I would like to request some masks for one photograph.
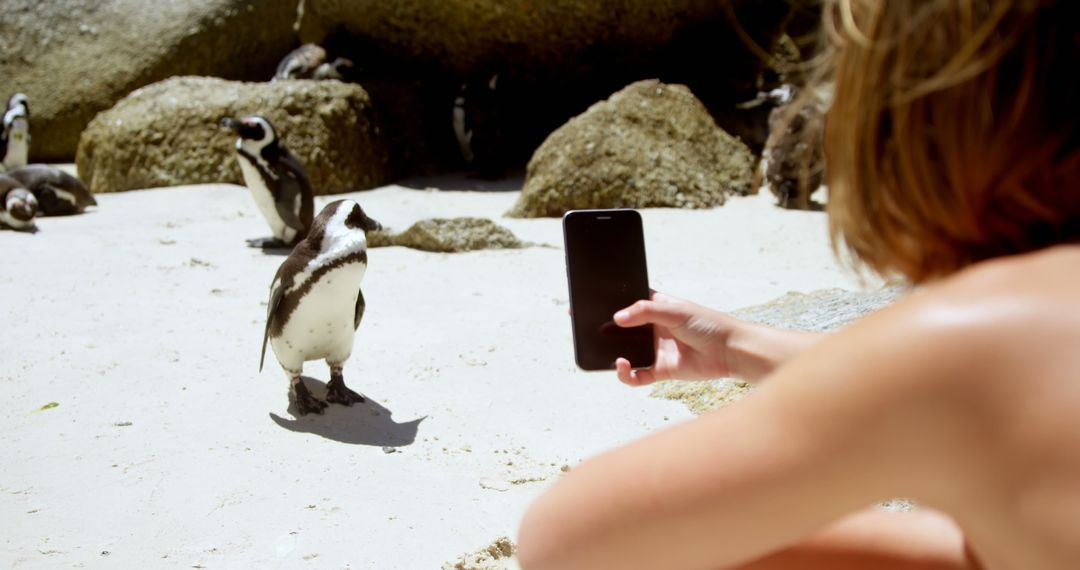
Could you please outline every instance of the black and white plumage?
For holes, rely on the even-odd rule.
[[[348,59],[339,57],[329,62],[327,52],[323,47],[309,43],[300,46],[285,56],[278,65],[273,81],[296,79],[331,79],[344,80],[346,71],[353,67],[352,61]]]
[[[222,119],[221,124],[234,130],[239,136],[236,144],[237,158],[245,184],[250,190],[257,205],[271,227],[273,238],[268,240],[253,240],[248,243],[265,248],[293,246],[307,235],[312,223],[314,211],[313,192],[304,168],[288,150],[280,139],[269,120],[260,115],[250,115],[239,119],[229,118]]]
[[[97,205],[95,198],[82,181],[58,168],[42,164],[32,164],[9,171],[7,175],[17,180],[25,187],[33,193],[40,207],[40,212],[46,216],[69,215],[81,213],[88,207]]]
[[[3,117],[2,128],[0,132],[0,163],[5,171],[24,166],[28,163],[30,139],[29,127],[30,113],[27,95],[20,93],[16,93],[9,98],[8,105]]]
[[[471,79],[461,84],[455,97],[452,112],[452,127],[460,154],[471,175],[482,178],[499,178],[505,174],[508,162],[509,142],[506,136],[507,102],[498,73],[486,74],[477,74]]]
[[[268,343],[290,380],[291,396],[300,414],[321,413],[327,404],[314,397],[301,380],[304,362],[325,359],[331,371],[331,378],[327,386],[327,401],[347,405],[364,401],[363,397],[345,386],[342,369],[352,351],[355,332],[361,322],[366,304],[359,286],[367,269],[367,244],[365,232],[381,229],[381,225],[367,216],[359,204],[350,200],[340,200],[328,204],[315,219],[311,233],[297,245],[279,268],[271,286],[260,364],[262,370]]]
[[[6,175],[0,175],[0,227],[24,231],[35,231],[34,219],[38,211],[38,204],[33,194],[18,181]]]

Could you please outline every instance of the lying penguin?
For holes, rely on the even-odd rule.
[[[239,136],[236,144],[237,156],[245,184],[250,189],[257,205],[271,227],[273,238],[249,240],[249,245],[265,248],[288,248],[293,246],[307,235],[312,223],[314,206],[311,185],[303,167],[284,145],[269,120],[260,115],[250,115],[239,119],[223,118],[220,125],[233,129]]]
[[[290,381],[290,396],[300,414],[322,413],[327,404],[311,394],[301,379],[304,361],[324,359],[332,371],[325,400],[349,406],[365,398],[346,387],[343,378],[343,365],[352,352],[354,336],[365,311],[365,301],[359,286],[367,267],[367,244],[365,232],[381,229],[381,225],[367,216],[359,204],[348,199],[329,203],[316,218],[309,235],[297,245],[280,267],[272,283],[260,363],[261,372],[268,342]]]
[[[27,96],[21,93],[16,93],[9,98],[7,109],[3,116],[2,129],[0,133],[0,163],[5,171],[26,165],[28,161],[30,139],[29,128],[30,113]]]
[[[94,197],[82,181],[58,168],[42,164],[32,164],[9,171],[7,175],[17,180],[36,197],[41,213],[48,216],[58,216],[82,213],[88,207],[98,205]]]
[[[339,57],[329,62],[326,50],[317,44],[307,43],[289,53],[281,60],[272,81],[295,79],[314,79],[318,80],[329,79],[343,80],[347,71],[353,67],[352,61],[348,59]]]
[[[33,194],[15,179],[5,175],[0,175],[0,222],[0,227],[24,231],[31,231],[35,230],[34,218],[38,211],[38,203]]]

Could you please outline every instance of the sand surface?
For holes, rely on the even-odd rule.
[[[288,409],[286,378],[270,354],[262,374],[257,367],[269,282],[283,258],[246,247],[244,240],[269,234],[245,187],[206,185],[97,196],[101,208],[78,217],[40,219],[38,234],[0,232],[5,261],[0,277],[1,356],[0,389],[9,407],[0,422],[0,567],[433,569],[514,532],[526,504],[570,466],[601,450],[691,417],[685,406],[620,385],[612,373],[582,373],[573,365],[560,221],[503,219],[517,192],[432,191],[395,186],[353,194],[371,216],[398,231],[425,217],[488,216],[538,248],[450,254],[427,253],[398,247],[372,249],[363,288],[369,306],[344,374],[347,384],[371,398],[367,405],[333,406],[323,416],[294,417]],[[830,256],[823,213],[779,210],[768,195],[731,199],[724,207],[709,211],[644,210],[651,282],[655,288],[730,310],[767,301],[787,292],[859,286]],[[316,390],[329,378],[325,363],[309,363],[304,375]],[[337,197],[317,199],[317,208]]]

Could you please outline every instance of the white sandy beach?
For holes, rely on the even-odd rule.
[[[2,316],[0,386],[9,408],[0,423],[0,566],[20,568],[281,568],[434,569],[503,535],[512,537],[526,505],[568,467],[601,450],[691,417],[683,405],[622,386],[611,373],[583,374],[573,365],[560,221],[503,219],[517,192],[426,191],[394,186],[349,195],[386,226],[399,230],[424,217],[488,216],[537,248],[438,255],[397,247],[372,249],[363,288],[368,307],[344,376],[349,386],[369,396],[369,403],[297,419],[287,409],[287,380],[270,353],[263,373],[257,371],[269,282],[283,258],[248,248],[244,239],[269,235],[246,187],[206,185],[99,195],[100,209],[80,216],[39,219],[36,235],[1,231],[0,312]],[[832,259],[824,213],[780,210],[767,193],[731,200],[713,211],[643,210],[652,287],[728,310],[768,301],[787,292],[860,285]],[[310,363],[304,374],[314,388],[329,379],[325,363]],[[316,208],[340,196],[317,198]]]

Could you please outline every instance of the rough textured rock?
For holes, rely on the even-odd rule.
[[[700,72],[721,76],[739,66],[752,70],[760,68],[760,59],[751,62],[751,48],[742,43],[729,15],[737,19],[742,32],[762,45],[769,46],[791,10],[789,0],[734,0],[727,2],[703,2],[696,0],[582,2],[575,0],[522,1],[518,0],[305,0],[300,3],[300,39],[331,46],[350,44],[357,63],[383,61],[387,67],[404,62],[464,76],[493,63],[493,59],[509,64],[563,70],[574,75],[610,70],[612,64],[628,68],[662,61],[679,64],[680,70],[690,66],[681,60],[690,48],[701,48],[697,55],[741,51],[739,55],[711,62],[716,65]]]
[[[387,230],[368,233],[368,247],[400,246],[432,252],[460,252],[487,249],[504,249],[525,247],[523,243],[510,231],[485,218],[462,218],[421,220],[402,232],[396,234]]]
[[[106,109],[134,89],[176,75],[206,75],[245,80],[269,80],[279,59],[298,44],[292,27],[296,16],[296,0],[178,0],[148,3],[144,0],[5,0],[0,3],[0,77],[4,78],[3,89],[20,90],[30,97],[32,113],[33,161],[66,161],[73,158],[81,129],[99,112]]]
[[[184,77],[170,79],[133,92],[111,109],[98,115],[88,126],[79,144],[77,159],[79,176],[97,193],[176,185],[218,182],[243,183],[235,155],[235,135],[218,124],[221,117],[260,113],[268,117],[290,150],[305,167],[316,195],[365,189],[387,183],[391,178],[388,154],[375,123],[368,96],[360,86],[338,82],[301,80],[270,83],[243,83],[210,78]]]
[[[456,91],[462,83],[486,81],[496,73],[499,77],[498,111],[506,126],[496,145],[511,167],[520,167],[548,134],[595,102],[638,79],[657,78],[667,83],[688,85],[727,131],[752,142],[757,153],[764,138],[765,113],[735,109],[736,104],[755,97],[770,48],[788,25],[795,5],[810,4],[809,0],[678,0],[581,2],[577,0],[308,0],[301,2],[300,37],[304,42],[315,42],[354,61],[367,77],[425,80],[427,108],[437,111],[428,137],[450,134],[448,121]],[[452,139],[435,149],[440,153],[457,153]],[[478,140],[490,134],[482,128],[475,136]]]
[[[477,551],[459,557],[457,561],[443,565],[440,570],[517,570],[519,567],[515,559],[516,547],[508,537],[500,537],[489,545]]]
[[[704,107],[685,86],[664,84],[653,79],[632,84],[592,107],[550,135],[533,156],[519,200],[508,215],[523,217],[559,216],[568,210],[577,208],[646,207],[706,208],[722,205],[727,194],[747,192],[752,182],[753,156],[746,146],[719,128]]]
[[[869,292],[853,292],[840,289],[827,289],[806,294],[793,292],[768,303],[739,310],[731,314],[738,318],[780,328],[821,332],[833,331],[856,319],[890,305],[909,291],[906,287],[892,286]],[[722,407],[745,396],[750,389],[749,384],[731,379],[718,379],[702,382],[660,382],[653,389],[651,396],[667,399],[681,401],[696,415]]]
[[[863,292],[854,292],[841,289],[825,289],[806,294],[796,292],[792,292],[768,303],[738,310],[731,313],[737,318],[780,328],[821,332],[828,332],[836,330],[848,323],[891,304],[909,292],[908,287],[892,286],[873,291]]]

